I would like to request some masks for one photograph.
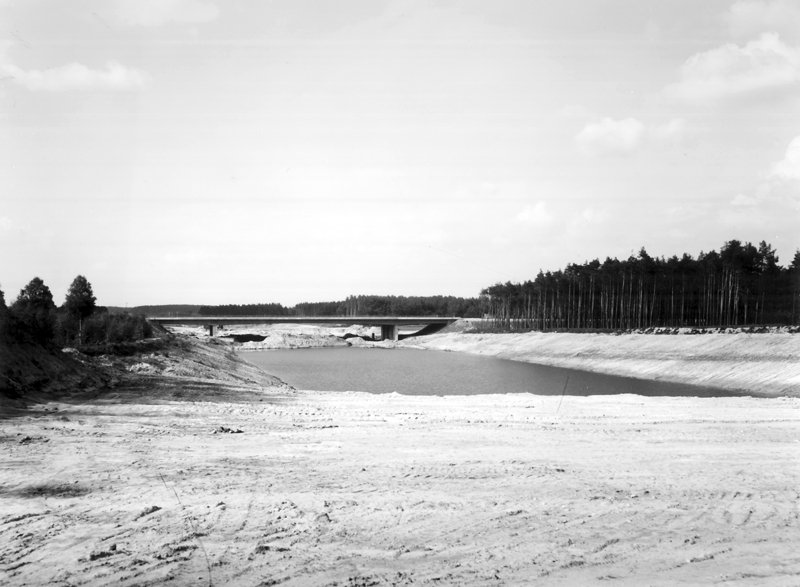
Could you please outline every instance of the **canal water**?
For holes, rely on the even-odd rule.
[[[527,393],[542,395],[582,395],[638,394],[644,396],[676,396],[725,397],[741,395],[717,389],[673,383],[625,378],[462,353],[408,349],[337,347],[241,352],[240,356],[298,389],[329,391],[360,391],[380,394],[395,392],[408,395],[457,395]]]

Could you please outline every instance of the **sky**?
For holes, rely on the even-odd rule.
[[[427,0],[0,0],[0,285],[9,304],[34,275],[44,279],[59,305],[75,275],[85,275],[101,305],[294,303],[335,300],[361,294],[478,296],[482,288],[503,281],[523,281],[574,262],[636,255],[642,247],[656,257],[716,251],[730,240],[771,243],[786,266],[800,246],[800,2],[789,0]]]

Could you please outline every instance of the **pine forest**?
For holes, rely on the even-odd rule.
[[[622,260],[608,258],[579,264],[570,264],[563,270],[539,273],[533,281],[498,283],[481,291],[485,315],[496,328],[545,330],[579,329],[626,330],[659,327],[724,327],[800,323],[800,251],[796,252],[789,268],[780,267],[775,250],[763,240],[758,246],[731,239],[717,252],[700,253],[696,259],[689,255],[653,258],[642,248],[638,255]]]

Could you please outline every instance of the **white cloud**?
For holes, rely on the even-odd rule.
[[[0,230],[10,230],[12,225],[12,223],[10,219],[6,217],[0,217]]]
[[[633,118],[616,121],[607,117],[599,122],[587,124],[584,129],[574,138],[583,152],[590,156],[616,155],[627,154],[636,150],[642,145],[645,138],[645,124]]]
[[[637,119],[629,118],[622,120],[615,120],[607,117],[600,121],[587,124],[581,132],[574,138],[582,152],[589,156],[623,155],[632,153],[645,146],[647,142],[660,142],[679,143],[683,138],[686,132],[686,123],[681,119],[674,119],[659,125],[646,125]]]
[[[150,81],[150,77],[146,72],[126,67],[116,62],[108,61],[105,70],[93,70],[80,63],[73,63],[56,68],[51,68],[43,70],[24,70],[13,64],[0,65],[0,71],[13,77],[14,81],[30,90],[36,91],[103,90],[130,90],[142,87]]]
[[[800,135],[791,141],[787,149],[784,159],[774,164],[769,174],[769,178],[781,180],[800,180]]]
[[[695,55],[686,61],[681,69],[681,81],[666,87],[665,92],[668,97],[681,101],[695,103],[713,102],[732,96],[768,91],[781,91],[797,84],[800,79],[800,49],[783,43],[777,33],[766,33],[742,47],[734,44],[729,44]]]
[[[516,220],[521,223],[531,226],[540,227],[544,227],[552,223],[553,219],[552,214],[548,211],[546,203],[544,201],[540,201],[533,205],[526,205],[524,209],[516,216]]]
[[[648,134],[650,138],[659,141],[674,143],[680,143],[684,138],[687,132],[685,120],[681,119],[673,119],[668,122],[660,125],[650,125],[648,128]]]
[[[148,26],[160,26],[169,22],[182,23],[197,23],[213,21],[218,15],[220,10],[213,3],[202,0],[116,0],[116,17],[122,24]]]
[[[580,211],[576,210],[567,220],[564,234],[569,238],[581,238],[586,239],[603,231],[607,230],[605,226],[611,217],[607,209],[599,209],[592,207],[588,207]]]
[[[646,24],[643,31],[645,39],[650,43],[654,43],[658,42],[661,38],[661,30],[660,26],[657,22],[653,20],[649,20]]]
[[[796,39],[800,37],[800,4],[795,0],[788,0],[760,1],[745,0],[734,3],[725,15],[731,35],[737,38],[751,38],[764,32],[777,32],[785,38]]]
[[[759,201],[757,197],[748,196],[742,193],[738,193],[730,203],[735,207],[747,207],[757,205]]]
[[[723,216],[723,220],[730,224],[751,222],[765,225],[769,224],[769,218],[775,224],[788,224],[800,227],[800,216],[800,135],[791,141],[783,159],[775,163],[765,177],[763,182],[754,189],[752,194],[739,193],[730,202],[730,206]]]

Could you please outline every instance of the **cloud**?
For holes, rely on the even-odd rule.
[[[116,0],[116,19],[124,24],[156,27],[170,22],[181,23],[199,23],[213,21],[219,14],[219,9],[213,3],[202,0]]]
[[[611,217],[607,209],[599,209],[592,207],[588,207],[582,210],[576,210],[566,221],[564,235],[570,238],[586,238],[593,234],[597,234],[600,230],[606,230],[604,227]]]
[[[665,94],[671,99],[692,103],[712,103],[729,97],[760,92],[778,92],[795,85],[800,81],[800,49],[783,43],[777,33],[766,33],[742,47],[734,44],[729,44],[695,55],[686,61],[681,69],[681,81],[665,88]]]
[[[776,224],[788,224],[796,225],[800,219],[800,135],[790,142],[784,158],[774,164],[764,178],[764,181],[755,188],[752,194],[739,193],[731,200],[723,218],[728,223],[745,223],[749,221],[766,225],[769,218]]]
[[[776,220],[782,222],[790,222],[797,226],[800,221],[800,136],[796,136],[790,143],[783,159],[773,164],[764,181],[756,188],[753,198],[758,202],[754,205],[760,209],[769,211]],[[733,203],[742,200],[737,196]]]
[[[658,42],[661,38],[661,30],[659,25],[656,21],[650,20],[645,24],[644,30],[644,36],[647,41],[651,43]]]
[[[580,149],[589,156],[618,155],[631,153],[636,150],[643,144],[645,137],[645,124],[633,118],[616,121],[607,117],[598,122],[587,124],[584,128],[575,138]]]
[[[0,71],[13,77],[15,82],[33,91],[48,91],[52,92],[76,90],[134,90],[144,86],[152,79],[146,72],[126,67],[114,61],[108,61],[105,70],[93,70],[82,64],[73,63],[56,68],[51,68],[43,70],[24,70],[13,64],[0,65]]]
[[[521,223],[531,226],[540,227],[544,227],[552,223],[553,217],[548,210],[545,201],[540,201],[533,205],[526,205],[524,209],[516,216],[516,220]]]
[[[758,198],[752,196],[748,196],[742,193],[738,193],[730,203],[733,207],[743,207],[754,206],[758,204],[759,202]]]
[[[583,153],[591,157],[622,155],[630,154],[642,148],[649,142],[660,142],[679,143],[683,138],[686,132],[686,123],[681,119],[674,119],[666,123],[658,125],[646,125],[633,117],[622,120],[616,120],[606,117],[600,121],[587,124],[581,132],[576,135],[575,140]]]
[[[794,0],[754,1],[747,0],[735,2],[726,13],[724,17],[728,24],[730,34],[736,38],[751,38],[764,32],[777,32],[785,38],[794,40],[800,38],[800,5]]]
[[[791,141],[787,149],[784,159],[774,164],[769,174],[769,179],[786,180],[800,180],[800,135]]]
[[[668,122],[660,125],[652,125],[648,126],[648,136],[653,140],[672,143],[680,143],[685,137],[687,133],[686,122],[682,119],[673,119]]]

